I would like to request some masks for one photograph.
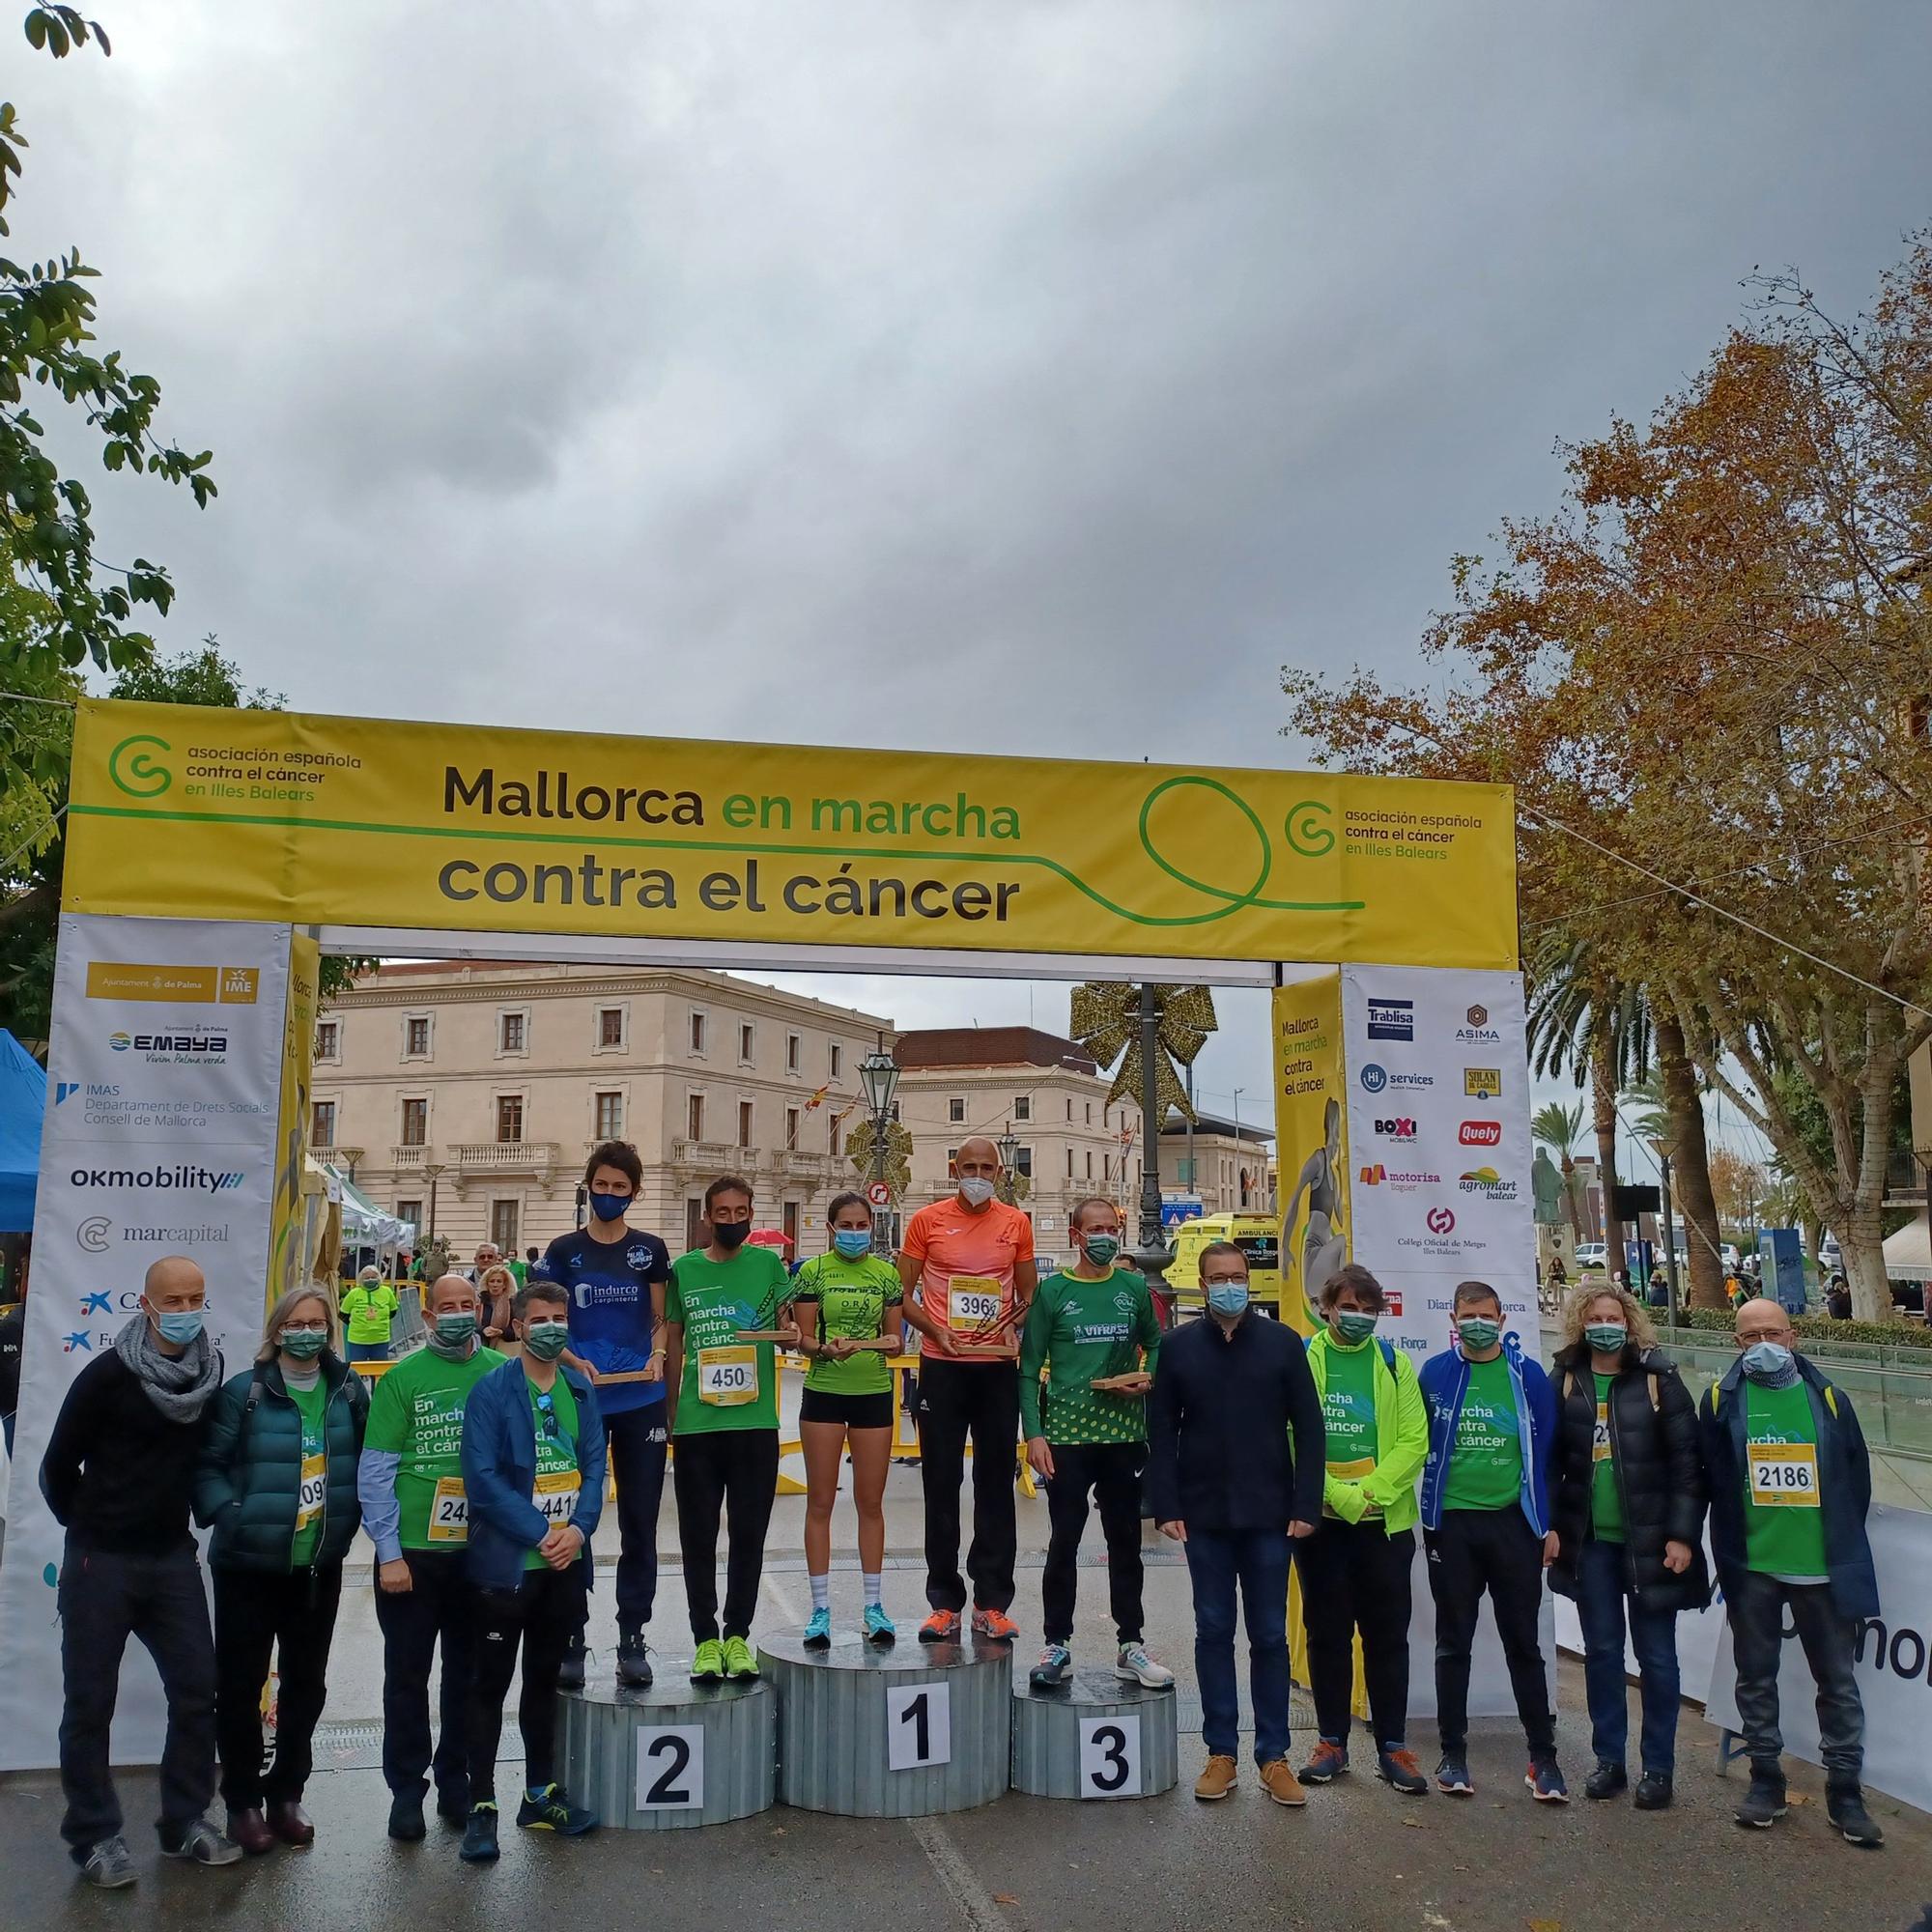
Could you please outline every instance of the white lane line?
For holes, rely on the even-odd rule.
[[[783,1624],[802,1626],[805,1620],[798,1612],[795,1602],[789,1591],[776,1581],[768,1570],[761,1575],[760,1589]]]
[[[942,1886],[973,1932],[1011,1932],[1009,1921],[994,1899],[980,1881],[953,1838],[935,1817],[919,1817],[906,1820],[908,1829],[926,1857]]]

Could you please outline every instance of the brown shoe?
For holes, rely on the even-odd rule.
[[[1194,1787],[1194,1794],[1198,1800],[1208,1802],[1221,1800],[1227,1796],[1236,1780],[1236,1760],[1233,1755],[1215,1754],[1209,1756]]]
[[[228,1812],[226,1835],[248,1856],[260,1856],[271,1851],[277,1841],[259,1807]]]
[[[1279,1804],[1294,1807],[1305,1805],[1306,1799],[1303,1787],[1285,1759],[1276,1759],[1263,1765],[1260,1770],[1261,1781],[1269,1798]]]
[[[273,1804],[269,1808],[268,1823],[270,1830],[281,1842],[295,1848],[308,1848],[314,1841],[316,1829],[298,1802],[289,1801]]]

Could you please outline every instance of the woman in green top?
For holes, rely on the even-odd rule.
[[[1318,1785],[1348,1771],[1355,1638],[1359,1634],[1380,1776],[1405,1795],[1423,1795],[1428,1785],[1406,1743],[1409,1667],[1408,1634],[1417,1506],[1415,1487],[1429,1450],[1428,1418],[1411,1357],[1397,1345],[1375,1334],[1386,1298],[1378,1280],[1365,1267],[1349,1264],[1332,1272],[1319,1292],[1323,1324],[1307,1343],[1307,1360],[1322,1401],[1327,1435],[1322,1524],[1295,1546],[1308,1644],[1308,1668],[1321,1736],[1300,1778]]]
[[[343,1293],[341,1314],[347,1325],[347,1359],[352,1362],[389,1358],[393,1321],[400,1306],[396,1289],[384,1279],[381,1269],[372,1265],[362,1268],[355,1283]]]
[[[312,1843],[315,1830],[301,1807],[341,1589],[343,1564],[360,1521],[355,1477],[370,1401],[362,1378],[334,1353],[335,1319],[327,1292],[307,1285],[285,1293],[270,1311],[254,1365],[227,1381],[212,1408],[196,1480],[196,1518],[213,1532],[211,1548],[216,1662],[216,1724],[229,1834],[249,1855]],[[278,1653],[277,1720],[272,1764],[263,1766],[262,1695],[272,1653]]]
[[[873,1252],[872,1211],[861,1194],[849,1192],[835,1197],[828,1211],[831,1250],[803,1264],[793,1284],[801,1350],[810,1361],[801,1406],[801,1434],[808,1487],[805,1545],[813,1608],[803,1641],[815,1649],[830,1645],[829,1576],[832,1513],[838,1486],[840,1460],[849,1442],[865,1600],[864,1634],[874,1644],[894,1643],[896,1630],[880,1603],[885,1536],[883,1494],[891,1455],[893,1421],[892,1371],[887,1361],[902,1350],[901,1285],[895,1267]]]

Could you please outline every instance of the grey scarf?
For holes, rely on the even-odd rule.
[[[136,1378],[155,1406],[168,1421],[188,1425],[195,1423],[222,1382],[223,1361],[204,1331],[177,1358],[163,1353],[145,1316],[138,1314],[116,1336],[115,1352]]]

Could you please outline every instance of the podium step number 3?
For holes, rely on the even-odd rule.
[[[700,1725],[639,1726],[636,1733],[637,1769],[636,1783],[636,1808],[640,1811],[677,1810],[701,1811],[704,1804],[704,1728]]]
[[[1141,1719],[1138,1714],[1081,1719],[1079,1728],[1079,1798],[1086,1799],[1140,1798],[1143,1794]]]
[[[892,1772],[918,1770],[951,1762],[951,1689],[945,1682],[888,1686],[886,1692],[887,1735],[887,1768]]]

